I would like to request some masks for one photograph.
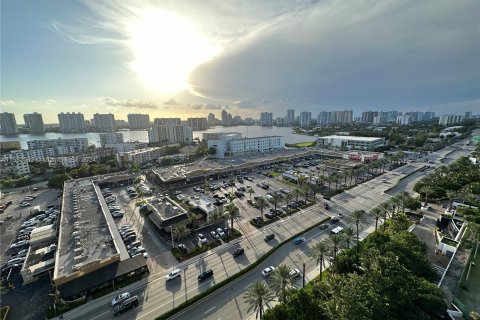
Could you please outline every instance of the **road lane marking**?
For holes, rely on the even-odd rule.
[[[203,313],[206,314],[212,311],[217,307],[215,306],[213,307],[208,310]]]
[[[110,313],[108,311],[103,313],[99,315],[98,315],[95,317],[91,318],[91,320],[98,318],[104,315]]]

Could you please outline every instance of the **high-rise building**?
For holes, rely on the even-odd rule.
[[[101,148],[106,146],[104,145],[111,144],[123,143],[124,141],[123,133],[117,133],[111,132],[109,133],[100,133],[99,135]]]
[[[101,114],[97,113],[93,115],[93,116],[95,128],[100,131],[115,131],[116,126],[115,121],[114,115],[110,113],[108,114]]]
[[[171,143],[191,143],[193,140],[193,132],[192,128],[185,124],[175,125],[160,125],[154,124],[148,132],[149,142]]]
[[[272,126],[273,124],[273,113],[269,112],[262,112],[260,116],[260,125],[263,126]]]
[[[229,113],[224,109],[223,108],[221,115],[221,119],[223,127],[224,126],[229,126],[233,125],[233,118],[231,114]]]
[[[289,109],[287,110],[286,121],[285,119],[286,125],[293,125],[295,121],[295,110],[293,109]]]
[[[353,111],[351,110],[345,110],[341,111],[323,111],[318,114],[317,119],[317,124],[319,125],[323,125],[341,123],[349,123],[353,122]]]
[[[207,121],[208,125],[212,126],[216,124],[217,120],[214,114],[213,113],[209,113],[207,119]]]
[[[349,123],[353,122],[353,110],[344,110],[342,111],[336,111],[337,117],[337,123]]]
[[[253,125],[254,123],[254,119],[249,117],[245,118],[245,122],[244,120],[245,125]]]
[[[312,112],[304,111],[300,113],[300,117],[299,122],[301,127],[310,126],[311,124],[311,113]]]
[[[130,129],[142,129],[149,128],[150,126],[150,119],[148,114],[128,114],[127,117],[128,121],[128,125]]]
[[[458,123],[462,121],[463,120],[463,116],[459,115],[443,115],[439,117],[439,125],[449,125]]]
[[[378,116],[378,111],[367,111],[362,113],[362,118],[361,122],[366,123],[373,123],[374,121],[374,117]]]
[[[154,120],[154,124],[159,125],[181,125],[181,119],[179,118],[155,118]]]
[[[435,119],[435,112],[425,112],[424,115],[424,121],[428,121],[433,119],[434,117]]]
[[[467,111],[466,113],[465,111],[464,119],[469,119],[471,116],[471,111]]]
[[[64,113],[63,112],[59,114],[58,115],[60,130],[60,132],[65,133],[85,133],[85,124],[84,115],[81,113],[68,113],[70,112]]]
[[[405,115],[401,115],[397,116],[397,118],[396,123],[399,124],[404,125],[408,125],[412,123],[413,123],[412,117],[410,115],[404,114]]]
[[[14,134],[18,133],[18,129],[16,121],[15,116],[13,113],[3,112],[4,113],[0,113],[0,133],[3,134]]]
[[[208,129],[207,118],[188,118],[187,121],[188,126],[190,126],[194,131],[197,130],[206,130]]]
[[[45,128],[43,120],[42,115],[36,112],[35,112],[31,114],[25,114],[23,115],[25,124],[25,128],[34,133],[41,133],[45,132]]]

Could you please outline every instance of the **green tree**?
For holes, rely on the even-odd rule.
[[[264,219],[263,212],[264,209],[267,205],[267,201],[262,197],[261,197],[257,200],[257,204],[260,210],[262,219]]]
[[[288,288],[292,287],[294,283],[292,278],[290,274],[291,270],[287,265],[281,264],[277,268],[272,274],[268,281],[268,283],[271,287],[276,293],[278,298],[281,302],[285,303],[287,298],[287,292]]]
[[[374,207],[370,212],[370,216],[374,218],[375,220],[375,231],[377,231],[378,221],[383,215],[385,213],[383,212],[381,207]]]
[[[315,259],[317,265],[319,265],[320,271],[320,281],[322,280],[323,266],[325,262],[325,258],[328,253],[331,249],[327,241],[323,240],[314,244],[310,251],[308,252],[308,256],[314,259]]]
[[[186,237],[190,234],[190,229],[189,229],[184,225],[180,225],[178,226],[172,230],[172,235],[173,239],[178,241],[179,242],[180,242]]]
[[[276,211],[277,207],[278,202],[280,202],[282,198],[282,196],[276,192],[272,194],[272,201],[274,205],[274,208]]]
[[[234,219],[241,217],[240,213],[239,212],[239,208],[232,202],[226,206],[225,217],[230,220],[230,230],[233,230],[233,227]]]
[[[263,282],[257,282],[250,286],[243,296],[244,300],[249,306],[248,312],[254,310],[256,313],[256,317],[258,317],[262,320],[264,312],[264,306],[274,299],[274,297],[268,286]]]
[[[357,256],[359,252],[359,229],[360,225],[364,223],[366,216],[366,212],[363,210],[354,210],[351,216],[351,217],[355,223],[356,229],[356,239],[357,241],[356,246]]]
[[[348,226],[343,230],[343,231],[341,235],[342,239],[344,240],[346,244],[348,249],[350,248],[350,244],[356,239],[355,232],[355,231],[352,227]]]

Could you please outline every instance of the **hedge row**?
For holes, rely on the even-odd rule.
[[[163,314],[156,318],[156,320],[165,320],[179,312],[191,306],[197,302],[205,298],[212,293],[222,287],[248,273],[254,269],[282,246],[287,243],[291,241],[295,238],[330,220],[330,218],[328,217],[313,225],[299,233],[292,236],[281,243],[278,244],[261,257],[256,261],[247,267],[230,277],[217,284],[203,292],[195,296]]]

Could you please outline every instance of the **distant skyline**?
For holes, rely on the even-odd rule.
[[[15,112],[17,123],[22,124],[24,113],[41,112],[45,123],[58,123],[57,114],[61,112],[83,112],[88,120],[96,112],[115,114],[118,119],[126,119],[128,113],[149,113],[151,118],[177,116],[182,118],[204,116],[213,111],[218,118],[225,105],[232,114],[258,118],[261,112],[274,112],[274,117],[286,115],[286,109],[313,112],[352,109],[356,116],[367,110],[433,111],[437,114],[463,114],[466,110],[477,114],[480,107],[480,50],[478,13],[480,9],[480,1],[381,1],[363,0],[347,3],[338,0],[316,1],[254,1],[230,2],[209,0],[203,1],[72,1],[50,0],[40,1],[1,1],[1,112]]]

